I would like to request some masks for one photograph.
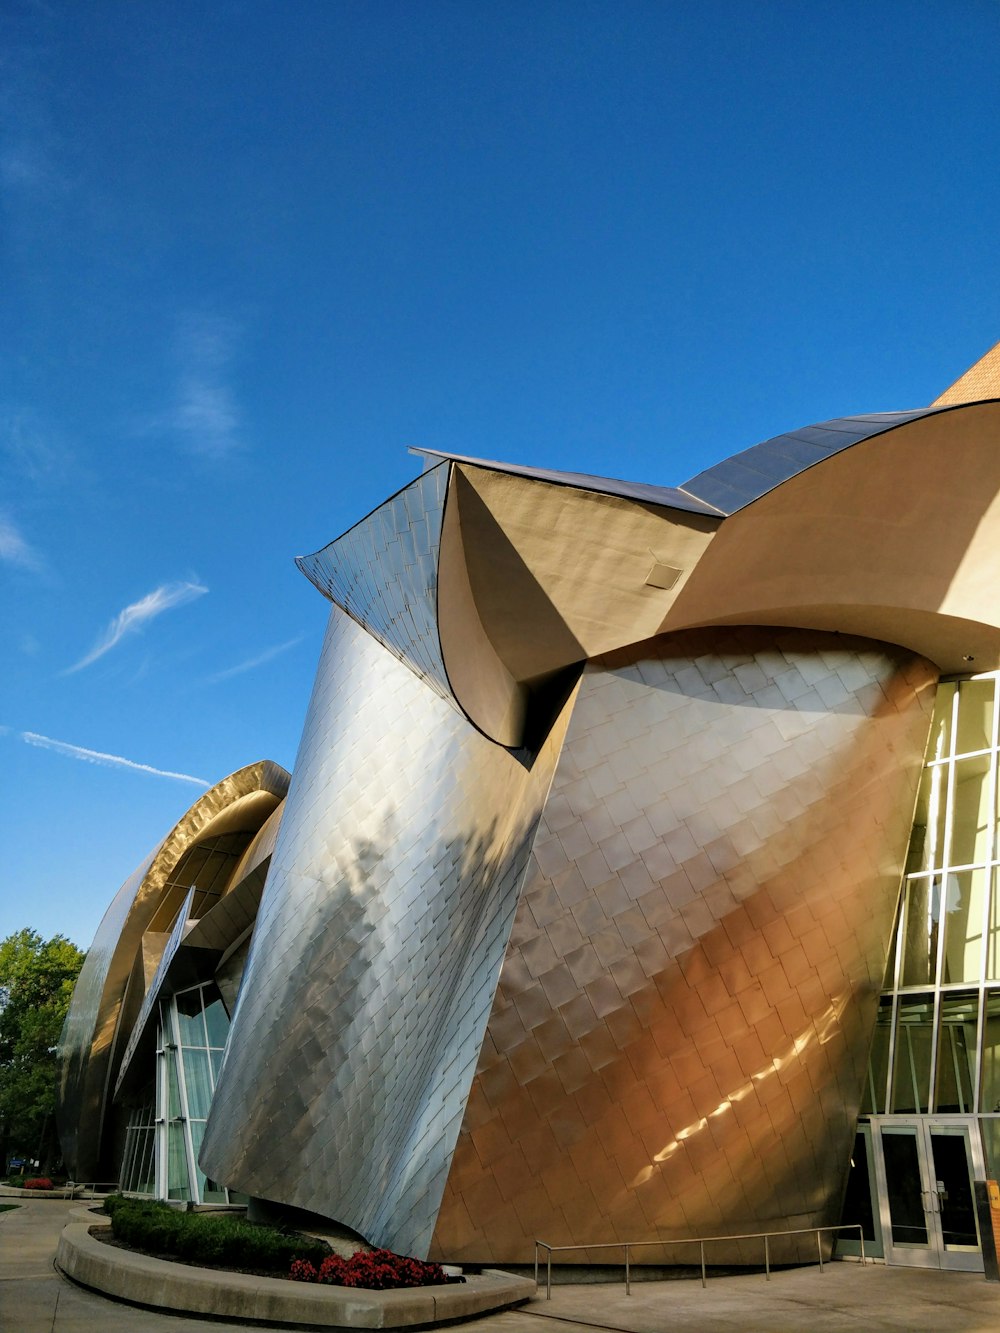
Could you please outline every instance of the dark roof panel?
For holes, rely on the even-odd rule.
[[[739,453],[700,473],[684,484],[684,490],[729,514],[744,507],[797,474],[854,444],[886,432],[900,425],[947,409],[931,407],[902,412],[867,414],[834,419],[782,434]]]
[[[713,504],[676,488],[612,479],[585,474],[556,471],[475,458],[415,447],[411,452],[437,459],[443,459],[559,485],[600,493],[695,513],[719,516],[719,511]]]

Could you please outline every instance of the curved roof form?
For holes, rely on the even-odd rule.
[[[662,632],[699,625],[743,624],[780,625],[853,633],[912,649],[947,673],[995,670],[1000,664],[1000,607],[995,592],[1000,580],[1000,400],[924,413],[826,457],[820,464],[801,470],[724,521],[704,557],[667,615]]]
[[[420,478],[363,521],[382,525],[403,554],[400,569],[420,567],[421,588],[436,579],[436,625],[408,631],[408,574],[392,604],[391,579],[379,584],[351,559],[351,532],[300,565],[318,587],[456,704],[483,733],[510,749],[530,744],[567,679],[586,659],[670,630],[715,624],[768,624],[847,631],[913,648],[947,672],[1000,666],[1000,609],[994,609],[1000,530],[992,508],[1000,490],[997,400],[842,417],[783,433],[698,474],[679,488],[657,487],[421,450],[412,451],[448,462],[437,549],[422,548],[418,559],[405,559],[416,535],[406,515],[427,483]],[[948,392],[954,400],[984,379],[992,352]],[[425,477],[444,475],[437,465]]]
[[[736,512],[803,471],[848,448],[912,421],[946,409],[940,408],[923,408],[910,411],[850,416],[822,422],[779,435],[734,455],[685,482],[682,490],[703,499],[728,516]]]
[[[688,512],[713,515],[723,511],[684,488],[667,487],[608,478],[594,475],[543,469],[482,459],[421,448],[413,448],[409,451],[416,455],[459,463],[548,483],[637,501]]]
[[[138,979],[131,987],[143,993],[148,989],[190,886],[175,882],[175,873],[190,852],[207,841],[244,831],[251,839],[287,793],[290,774],[272,761],[262,761],[236,771],[200,796],[157,848],[124,883],[101,922],[75,988],[59,1046],[62,1065],[59,1105],[60,1138],[68,1165],[78,1177],[92,1178],[97,1173],[105,1103],[129,1036],[120,1021],[133,974]],[[132,1005],[137,1013],[143,996],[135,995]]]

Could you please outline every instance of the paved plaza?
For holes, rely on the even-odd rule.
[[[769,1283],[760,1275],[712,1279],[706,1291],[696,1282],[655,1282],[635,1284],[629,1297],[621,1286],[587,1285],[554,1287],[551,1302],[542,1295],[522,1308],[452,1326],[496,1333],[753,1333],[995,1333],[1000,1324],[1000,1285],[987,1284],[981,1276],[835,1262],[820,1274],[816,1267],[775,1273]],[[5,1333],[214,1333],[222,1327],[218,1322],[153,1312],[119,1304],[73,1285],[52,1268],[58,1235],[71,1215],[79,1220],[82,1205],[40,1199],[0,1215],[0,1328]]]

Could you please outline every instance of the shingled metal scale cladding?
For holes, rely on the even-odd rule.
[[[527,1262],[535,1235],[557,1244],[827,1225],[838,1218],[938,675],[1000,668],[1000,449],[1000,400],[963,402],[962,380],[932,408],[842,418],[773,438],[671,489],[426,452],[424,473],[300,567],[333,606],[288,796],[268,765],[252,771],[271,802],[227,823],[267,848],[234,868],[211,903],[189,900],[180,924],[164,907],[163,849],[127,883],[101,928],[68,1019],[64,1141],[79,1164],[107,1162],[121,1138],[112,1090],[128,1088],[160,990],[217,977],[233,1020],[200,1154],[199,1179],[339,1220],[378,1245],[458,1261]],[[754,1260],[734,1241],[725,1259]]]

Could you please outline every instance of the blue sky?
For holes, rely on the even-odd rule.
[[[0,895],[0,938],[25,924],[87,945],[114,890],[203,789],[239,766],[266,757],[292,767],[328,608],[291,562],[326,543],[419,471],[408,445],[668,484],[776,432],[839,414],[924,405],[1000,338],[998,286],[1000,7],[992,0],[815,4],[550,0],[213,1],[6,0],[0,73],[0,536],[4,889]]]

